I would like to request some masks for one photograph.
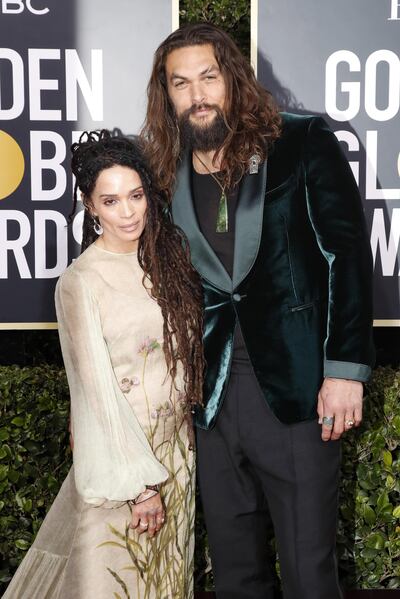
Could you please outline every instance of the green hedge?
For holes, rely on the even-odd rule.
[[[340,512],[338,546],[342,576],[348,588],[377,589],[394,589],[400,587],[400,378],[400,372],[387,367],[377,369],[371,382],[368,386],[364,409],[364,419],[362,428],[345,436],[343,446],[342,477],[340,497]]]
[[[27,368],[0,367],[0,551],[2,564],[1,579],[4,587],[31,543],[70,466],[71,455],[68,443],[68,420],[69,406],[67,382],[63,370],[55,366],[44,366]],[[376,370],[367,390],[364,424],[361,429],[347,434],[343,446],[343,473],[341,489],[338,547],[341,574],[347,588],[377,589],[382,588],[392,589],[400,587],[400,411],[399,406],[400,372],[388,367]],[[196,527],[196,583],[199,588],[208,589],[212,583],[205,533],[200,509]]]
[[[0,559],[1,563],[0,580],[2,590],[30,545],[70,466],[71,454],[68,444],[68,427],[69,399],[67,383],[64,371],[56,366],[44,366],[21,368],[16,366],[0,367]]]
[[[222,28],[232,36],[241,49],[245,56],[250,57],[250,0],[214,0],[210,1],[204,0],[180,0],[179,4],[180,10],[180,24],[203,22],[210,22]]]

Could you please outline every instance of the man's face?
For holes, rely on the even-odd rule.
[[[215,57],[212,45],[207,44],[184,47],[173,51],[168,55],[166,62],[166,73],[168,88],[168,93],[177,114],[181,130],[185,128],[185,134],[195,146],[219,144],[226,134],[226,131],[222,115],[225,107],[226,89],[225,82]],[[213,149],[207,148],[197,147],[197,149]]]

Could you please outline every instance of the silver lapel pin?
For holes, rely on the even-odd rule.
[[[257,154],[255,154],[250,157],[249,162],[249,174],[257,174],[259,169],[259,165],[261,161],[261,157]]]

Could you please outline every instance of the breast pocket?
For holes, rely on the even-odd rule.
[[[294,173],[278,186],[272,189],[267,191],[265,195],[265,201],[266,205],[280,201],[295,190],[297,186],[297,178]]]

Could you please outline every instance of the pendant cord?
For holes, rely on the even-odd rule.
[[[215,176],[208,167],[198,155],[197,153],[193,152],[193,154],[199,161],[204,167],[216,182],[220,188],[223,195],[225,192],[226,185],[222,185],[216,175]]]
[[[226,185],[222,185],[217,176],[213,174],[209,168],[197,154],[193,152],[194,155],[204,167],[208,172],[221,189],[221,194],[218,205],[216,228],[216,233],[228,233],[228,215],[227,196],[225,192]]]

